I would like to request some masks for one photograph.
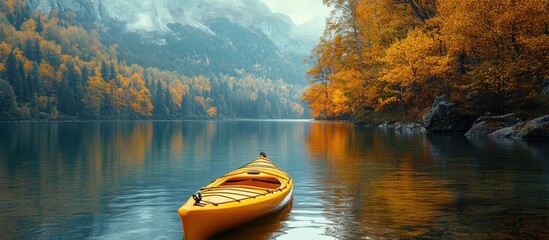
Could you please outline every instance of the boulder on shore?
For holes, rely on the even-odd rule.
[[[515,116],[514,112],[506,115],[496,116],[491,116],[488,114],[484,116],[479,117],[475,122],[471,128],[464,136],[470,137],[481,136],[486,136],[499,130],[505,128],[511,127],[517,124],[521,120]],[[497,134],[502,134],[501,132]]]
[[[425,129],[432,132],[465,132],[469,130],[473,124],[474,120],[474,116],[473,116],[462,109],[455,103],[452,103],[448,101],[446,96],[444,95],[435,98],[433,105],[430,110],[423,118],[425,125]]]
[[[515,138],[518,132],[517,127],[518,126],[522,125],[520,123],[514,126],[508,127],[507,127],[497,130],[487,135],[490,137],[501,138],[511,138],[509,139]]]
[[[518,132],[516,136],[517,139],[527,140],[542,139],[549,139],[549,115],[545,115],[545,116],[530,121],[523,126]]]

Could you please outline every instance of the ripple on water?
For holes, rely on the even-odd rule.
[[[158,187],[151,187],[146,188],[130,190],[124,193],[119,192],[113,195],[112,200],[107,202],[105,212],[111,213],[99,219],[97,219],[96,237],[92,239],[173,239],[181,234],[181,228],[178,217],[176,213],[176,208],[180,203],[179,199],[174,198],[172,193],[166,188]],[[162,232],[157,231],[163,228]]]

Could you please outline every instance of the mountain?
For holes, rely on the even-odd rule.
[[[288,16],[281,14],[274,14],[261,0],[204,0],[200,1],[188,0],[163,0],[153,1],[126,0],[122,1],[100,1],[107,15],[112,18],[126,23],[127,30],[134,31],[159,32],[170,32],[169,24],[179,24],[196,28],[209,33],[215,36],[215,32],[210,29],[209,22],[218,18],[227,18],[231,23],[245,28],[253,32],[260,32],[264,34],[283,52],[290,52],[305,53],[312,47],[294,38],[292,32],[295,27]]]
[[[27,0],[31,9],[48,13],[55,9],[61,12],[75,11],[79,21],[91,26],[99,25],[107,29],[105,38],[109,43],[118,45],[122,53],[121,59],[134,63],[177,71],[185,75],[232,73],[236,69],[242,69],[249,73],[274,79],[282,79],[287,82],[305,84],[305,72],[309,67],[303,61],[317,42],[323,30],[319,27],[324,21],[318,18],[298,26],[294,25],[287,15],[273,13],[261,0],[155,0]]]
[[[296,26],[292,28],[292,32],[293,38],[302,43],[310,50],[318,43],[320,38],[323,34],[324,29],[326,24],[325,21],[325,17],[318,15],[308,21]]]
[[[192,18],[181,10],[178,21],[174,21],[174,9],[167,9],[156,3],[150,3],[149,9],[140,13],[129,11],[140,19],[126,23],[101,1],[61,0],[40,1],[11,0],[0,2],[0,103],[0,121],[10,120],[184,119],[267,118],[300,118],[309,116],[300,99],[305,84],[290,84],[288,80],[303,80],[298,74],[303,73],[298,55],[282,51],[268,35],[257,28],[245,25],[245,21],[257,21],[257,17],[239,18],[241,23],[237,25],[233,17],[244,13],[236,8],[235,13],[203,19],[196,17]]]

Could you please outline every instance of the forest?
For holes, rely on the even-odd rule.
[[[309,85],[301,98],[310,105],[311,115],[318,119],[352,119],[374,113],[394,116],[398,119],[416,121],[427,112],[436,96],[446,95],[451,100],[462,104],[472,111],[502,114],[521,111],[532,114],[546,113],[549,106],[549,14],[547,1],[531,0],[323,0],[324,4],[334,8],[327,20],[327,30],[308,60],[315,65],[308,71]]]
[[[0,2],[0,121],[23,120],[145,119],[208,119],[231,118],[299,118],[307,115],[307,110],[303,108],[301,101],[302,86],[287,83],[280,79],[271,79],[266,76],[257,76],[242,69],[236,68],[225,73],[211,73],[204,75],[185,76],[178,71],[166,69],[159,66],[143,66],[122,57],[126,55],[109,38],[108,29],[93,23],[79,21],[79,16],[72,12],[61,12],[54,10],[47,15],[42,12],[33,12],[29,10],[24,0],[9,0]]]

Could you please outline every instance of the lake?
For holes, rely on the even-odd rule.
[[[217,239],[388,239],[402,238],[441,239],[549,239],[549,144],[483,138],[469,139],[460,135],[438,135],[419,132],[396,132],[392,129],[374,128],[356,128],[346,123],[311,121],[244,121],[187,121],[0,123],[0,239],[182,239],[183,234],[177,210],[194,192],[215,178],[255,159],[262,150],[279,166],[292,176],[295,182],[293,203],[278,212],[220,235]]]

